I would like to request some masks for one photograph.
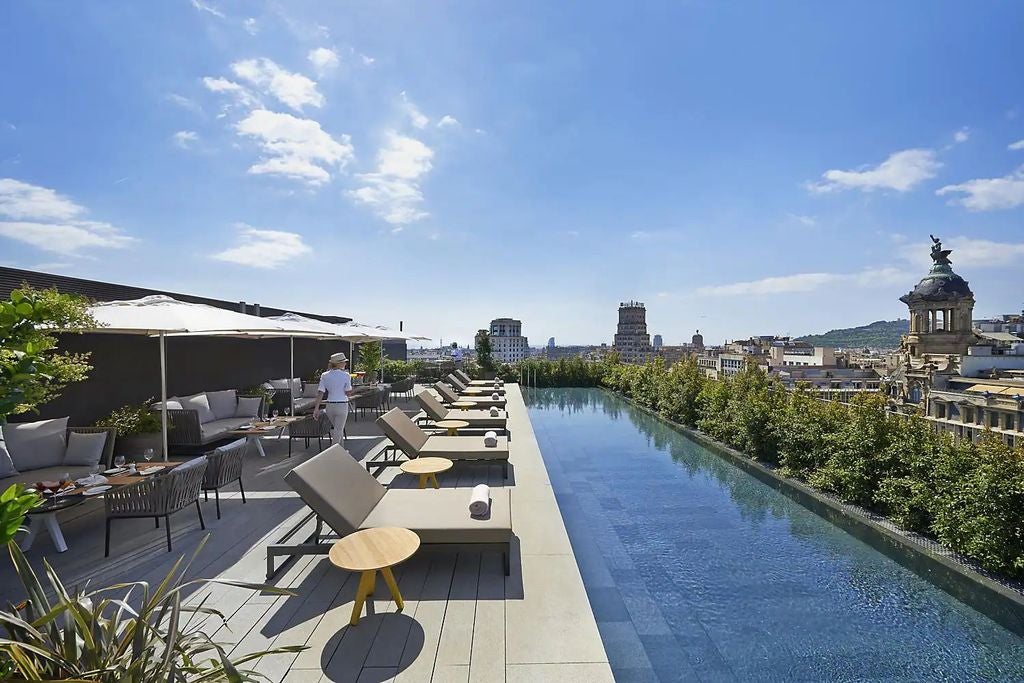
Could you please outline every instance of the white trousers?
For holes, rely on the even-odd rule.
[[[343,444],[344,431],[349,411],[349,402],[344,402],[334,403],[328,402],[325,406],[324,411],[330,420],[332,425],[331,438],[333,444]]]

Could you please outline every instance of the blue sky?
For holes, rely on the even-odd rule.
[[[1024,46],[1021,3],[741,3],[737,2],[595,3],[364,3],[94,0],[87,3],[10,1],[0,10],[0,264],[340,315],[465,342],[494,316],[518,316],[535,346],[554,335],[561,344],[611,342],[619,300],[645,300],[650,330],[677,344],[699,327],[709,342],[755,334],[816,332],[905,314],[898,300],[927,271],[928,233],[942,236],[958,271],[972,283],[980,316],[1021,310],[1024,251]]]

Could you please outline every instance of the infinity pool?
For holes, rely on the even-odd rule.
[[[1024,640],[666,425],[606,391],[581,389],[529,389],[526,394],[530,415],[616,679],[620,681],[732,680],[821,681],[844,680],[1024,680]]]

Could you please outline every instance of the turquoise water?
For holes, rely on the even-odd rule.
[[[583,389],[533,389],[526,391],[530,415],[617,681],[734,680],[813,681],[895,680],[918,681],[1024,680],[1024,640],[808,510],[738,469],[660,421],[607,392]]]

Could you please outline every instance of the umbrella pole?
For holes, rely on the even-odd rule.
[[[293,383],[294,373],[294,336],[289,336],[290,344],[290,365],[289,382],[290,410],[289,415],[294,416],[295,415],[294,394],[294,387]]]
[[[162,455],[165,462],[168,460],[168,431],[167,408],[166,356],[165,335],[161,330],[159,337],[161,381],[161,421],[162,443]]]

